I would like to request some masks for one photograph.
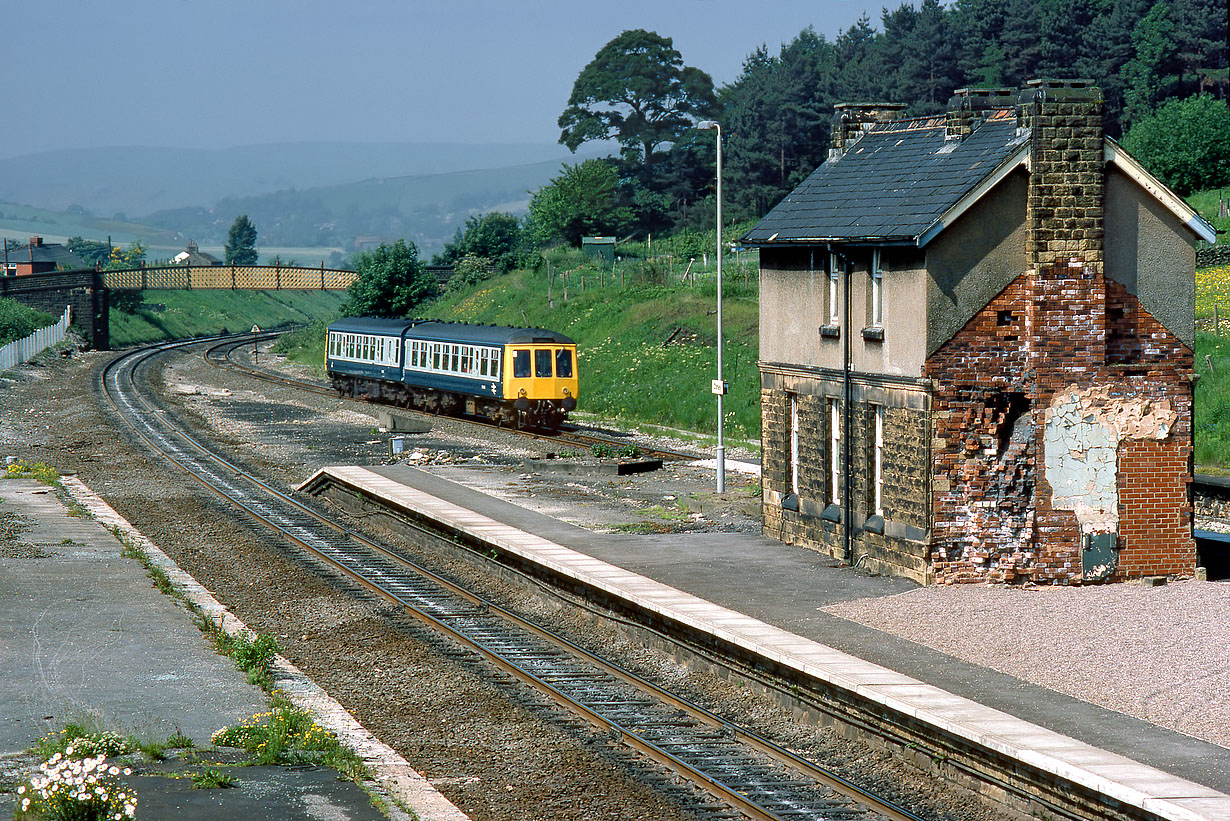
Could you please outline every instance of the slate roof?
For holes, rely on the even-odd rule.
[[[945,140],[945,117],[914,118],[877,124],[846,149],[845,153],[822,164],[742,238],[745,243],[756,245],[852,241],[925,243],[935,232],[923,237],[940,218],[1008,160],[1017,155],[1028,141],[1028,131],[1019,135],[1012,110],[994,111],[985,122],[962,140]]]
[[[88,267],[85,261],[68,249],[65,245],[53,243],[31,244],[14,249],[10,248],[7,254],[7,261],[11,264],[50,264],[59,266],[66,270],[84,269]],[[0,262],[4,261],[4,257],[0,254]]]

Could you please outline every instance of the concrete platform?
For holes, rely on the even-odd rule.
[[[1230,819],[1230,749],[1199,741],[823,613],[816,608],[847,599],[900,592],[915,587],[907,581],[849,573],[814,553],[755,535],[714,533],[656,536],[600,535],[494,498],[420,470],[398,465],[368,468],[343,467],[323,469],[300,487],[316,493],[332,482],[354,489],[386,505],[446,524],[500,550],[565,575],[597,590],[785,665],[904,720],[917,721],[984,752],[988,760],[1001,756],[1062,782],[1138,809],[1138,814],[1171,819]]]
[[[232,632],[243,625],[78,481],[66,478],[65,485],[88,513],[73,517],[51,489],[25,478],[0,480],[0,513],[19,516],[28,529],[0,542],[0,770],[12,778],[24,752],[45,735],[72,721],[158,743],[177,731],[194,740],[197,751],[208,750],[212,732],[268,709],[265,694],[227,659],[217,654],[182,606],[155,589],[139,560],[122,557],[123,545],[102,523],[118,528],[149,554],[154,562],[211,617],[223,619]],[[363,789],[324,768],[251,767],[229,768],[236,781],[236,789],[194,791],[184,774],[204,766],[175,762],[139,765],[128,782],[137,790],[139,817],[146,819],[372,819],[384,818]],[[287,662],[279,658],[276,682],[298,706],[309,706],[320,722],[361,753],[389,793],[413,807],[421,818],[460,821],[466,817],[431,789],[398,755],[364,734],[357,722]],[[12,813],[13,795],[0,793],[0,814]]]

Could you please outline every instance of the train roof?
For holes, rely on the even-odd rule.
[[[354,333],[376,333],[386,335],[404,335],[410,338],[492,345],[546,343],[548,344],[574,344],[573,340],[562,334],[546,329],[444,322],[431,320],[401,320],[354,317],[335,321],[328,326],[331,331]]]

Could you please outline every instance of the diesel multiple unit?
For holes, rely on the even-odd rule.
[[[452,323],[435,321],[347,318],[329,324],[325,365],[334,388],[342,395],[355,396],[431,412],[479,416],[510,426],[556,429],[576,404],[579,385],[575,343],[566,336],[544,329]]]

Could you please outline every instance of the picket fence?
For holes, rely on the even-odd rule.
[[[11,342],[0,348],[0,373],[30,360],[46,349],[64,340],[71,321],[71,306],[66,306],[63,316],[57,323],[37,330],[32,334],[22,339]]]

